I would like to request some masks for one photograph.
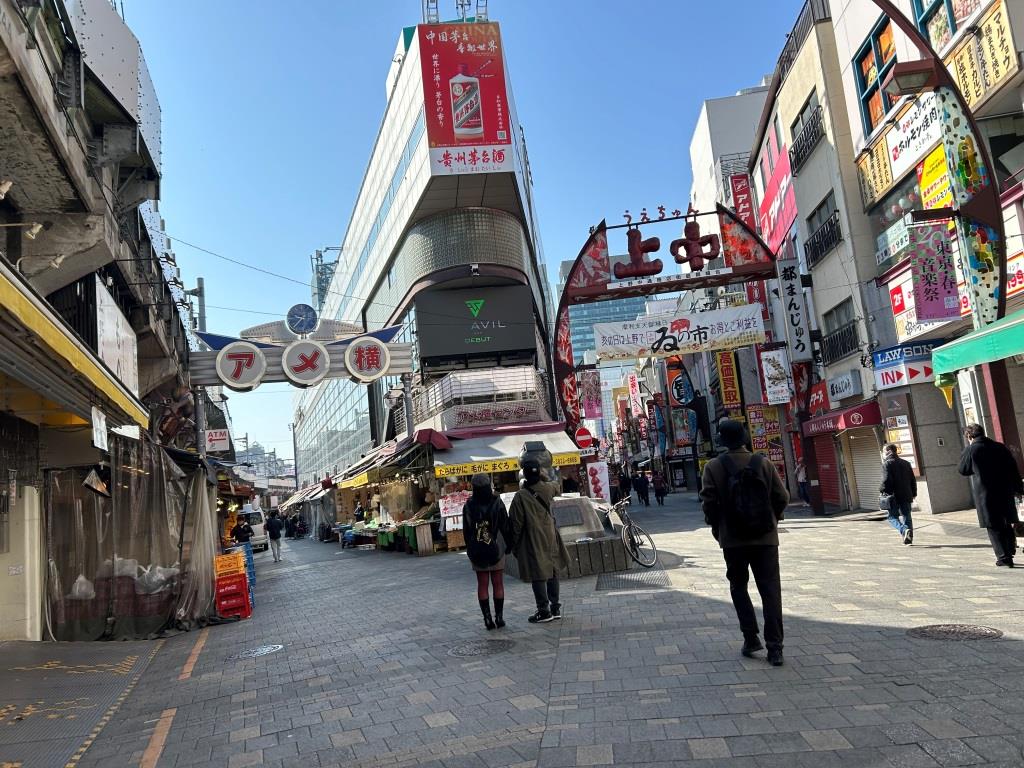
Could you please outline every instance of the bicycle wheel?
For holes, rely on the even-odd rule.
[[[652,567],[657,561],[657,550],[652,538],[649,534],[637,525],[633,524],[623,527],[621,534],[623,543],[627,552],[634,561],[644,567]]]

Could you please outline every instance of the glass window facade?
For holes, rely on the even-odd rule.
[[[893,106],[893,99],[883,91],[882,86],[889,72],[896,61],[895,46],[892,26],[888,18],[883,16],[862,46],[854,60],[855,74],[865,134],[870,134],[884,119],[885,115]]]

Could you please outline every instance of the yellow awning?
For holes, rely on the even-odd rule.
[[[493,435],[453,441],[451,450],[434,450],[435,477],[448,477],[519,470],[519,457],[525,442],[543,441],[552,454],[553,466],[557,467],[580,464],[579,451],[564,431],[559,431],[534,434],[511,434],[497,433]]]
[[[67,370],[83,377],[126,416],[144,429],[149,426],[149,414],[142,404],[98,362],[98,358],[71,334],[49,307],[16,279],[6,266],[0,265],[0,307],[51,351]]]

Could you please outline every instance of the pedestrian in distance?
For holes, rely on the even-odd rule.
[[[724,418],[719,425],[719,439],[728,451],[708,462],[703,471],[701,497],[705,520],[723,551],[731,595],[744,639],[741,655],[749,658],[762,649],[756,616],[748,591],[749,572],[752,571],[763,604],[765,641],[768,650],[767,659],[774,667],[783,665],[783,629],[778,527],[790,497],[773,463],[758,453],[751,454],[746,448],[746,437],[743,423]]]
[[[620,475],[620,485],[622,496],[627,499],[631,498],[632,484],[632,479],[626,470],[624,469]]]
[[[960,475],[969,476],[980,527],[987,529],[989,539],[995,553],[997,566],[1014,567],[1014,556],[1016,549],[1014,523],[1018,521],[1015,496],[1024,494],[1024,484],[1014,456],[1006,446],[985,436],[983,427],[977,424],[969,424],[964,433],[967,444],[962,454],[959,469]]]
[[[650,506],[649,488],[650,484],[645,472],[641,472],[633,479],[633,484],[638,496],[638,503],[642,502],[646,508]]]
[[[285,517],[285,536],[290,539],[294,539],[296,527],[295,522],[295,515],[290,515]]]
[[[513,498],[509,512],[513,550],[517,559],[521,580],[532,584],[537,610],[528,619],[530,623],[545,623],[562,618],[559,588],[558,571],[568,566],[568,554],[559,534],[551,508],[552,500],[557,491],[554,483],[547,483],[539,461],[534,456],[525,456],[520,463],[525,482]]]
[[[477,596],[487,631],[504,627],[503,610],[505,596],[503,578],[507,548],[509,519],[507,511],[500,497],[494,493],[489,475],[477,474],[471,478],[472,494],[463,509],[463,524],[468,556],[477,579]],[[489,591],[493,591],[494,613],[492,618]]]
[[[654,490],[657,503],[660,507],[664,505],[664,500],[668,491],[668,486],[664,475],[660,472],[655,472],[653,478],[652,483]]]
[[[797,459],[796,472],[796,476],[798,488],[798,492],[804,507],[810,507],[811,503],[809,487],[809,482],[807,481],[806,466],[803,458]]]
[[[274,562],[281,562],[281,536],[284,525],[279,516],[278,510],[272,510],[266,524],[266,530],[268,535],[268,539]]]
[[[880,489],[880,506],[887,511],[889,523],[900,535],[905,546],[913,543],[913,526],[911,514],[911,505],[917,494],[917,485],[912,466],[898,455],[899,451],[897,444],[890,443],[885,445],[883,452],[883,471]]]
[[[250,541],[255,532],[244,515],[236,518],[236,523],[231,532],[231,538],[238,544],[244,544]]]

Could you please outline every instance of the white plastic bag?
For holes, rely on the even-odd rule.
[[[76,600],[91,600],[95,598],[96,594],[95,589],[91,581],[85,578],[84,574],[80,574],[76,579],[71,588],[69,598]]]

